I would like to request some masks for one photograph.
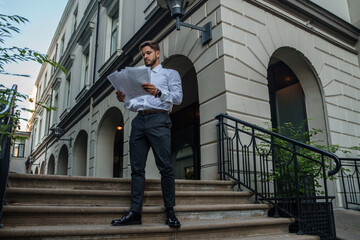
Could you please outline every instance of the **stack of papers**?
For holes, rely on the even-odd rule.
[[[108,79],[116,90],[119,90],[125,94],[124,102],[127,102],[137,97],[145,95],[151,95],[146,92],[143,88],[141,84],[146,83],[151,83],[151,72],[150,68],[145,66],[140,67],[127,67],[119,72],[120,71],[116,71],[108,76]]]

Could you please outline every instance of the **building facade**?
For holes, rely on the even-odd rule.
[[[13,143],[11,147],[10,167],[10,171],[12,172],[21,173],[27,173],[27,167],[26,163],[28,159],[27,159],[30,153],[30,143],[29,139],[30,135],[30,132],[19,131],[15,131],[14,133],[14,137],[16,137],[13,141]]]
[[[45,63],[40,70],[35,86],[37,100],[58,110],[49,112],[38,107],[29,122],[28,127],[31,132],[31,155],[33,162],[43,168],[45,174],[97,177],[130,177],[129,144],[131,121],[136,114],[127,110],[117,101],[113,88],[107,79],[108,74],[129,66],[139,66],[143,64],[138,48],[142,41],[151,39],[159,42],[161,49],[161,62],[164,67],[176,69],[180,73],[183,85],[184,99],[182,104],[174,107],[171,115],[172,123],[172,156],[176,178],[205,179],[217,179],[217,154],[216,115],[222,113],[262,126],[268,125],[279,126],[286,122],[299,122],[308,119],[308,127],[324,130],[317,138],[327,144],[338,144],[343,149],[360,145],[360,107],[359,28],[360,6],[357,0],[328,1],[318,0],[311,1],[291,0],[196,0],[188,9],[182,20],[189,23],[201,26],[210,21],[212,25],[212,40],[203,46],[199,31],[182,27],[178,32],[168,11],[160,8],[155,0],[90,0],[86,1],[69,0],[47,54],[67,69],[66,73]],[[160,176],[150,151],[146,169],[146,178],[156,178]],[[337,204],[343,206],[338,181],[332,181],[332,195],[339,196]],[[53,134],[56,127],[62,131],[58,138]],[[35,164],[31,170],[35,173]]]

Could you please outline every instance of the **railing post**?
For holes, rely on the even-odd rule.
[[[355,170],[357,178],[358,188],[360,191],[360,183],[359,174],[359,170],[357,165],[357,161],[355,161]],[[358,200],[357,202],[357,197],[356,199],[356,204],[359,204]],[[355,196],[356,198],[356,195]]]
[[[330,205],[328,197],[328,192],[326,179],[325,162],[324,155],[322,154],[321,156],[323,168],[323,179],[324,183],[325,201],[326,208],[328,219],[327,217],[328,223],[327,221],[328,228],[328,232],[326,232],[330,235],[332,239],[337,239],[335,238],[336,236],[336,231],[335,227],[332,226],[333,216],[333,212],[330,213]],[[333,236],[333,232],[335,235],[335,236]]]
[[[292,152],[294,156],[294,169],[295,179],[296,195],[296,199],[298,211],[297,210],[298,216],[301,220],[302,218],[301,199],[300,197],[299,186],[298,165],[298,161],[296,153],[296,146],[297,145],[293,144],[293,148]],[[303,228],[303,222],[302,224],[299,220],[298,222],[298,230],[297,235],[304,235]]]
[[[7,104],[4,108],[0,113],[5,117],[0,118],[0,124],[6,126],[6,129],[2,129],[4,134],[1,133],[0,138],[1,144],[0,167],[0,229],[2,226],[1,222],[2,218],[3,206],[5,201],[5,197],[8,179],[9,170],[10,162],[10,157],[11,137],[9,137],[13,130],[13,118],[12,116],[14,112],[14,107],[13,105],[15,101],[16,97],[17,89],[17,85],[14,84],[9,95]]]
[[[346,191],[345,186],[345,181],[344,177],[343,170],[341,170],[341,174],[343,186],[345,201],[346,207],[344,208],[348,209],[348,203]]]
[[[217,132],[218,138],[217,136],[218,154],[218,171],[220,175],[220,180],[225,180],[224,175],[223,177],[224,171],[222,168],[223,154],[223,149],[222,132],[222,116],[218,115],[220,116],[217,116],[218,120],[217,127]]]
[[[236,121],[236,127],[235,131],[236,137],[236,148],[237,164],[237,177],[238,187],[238,191],[242,191],[240,183],[240,161],[239,157],[240,159],[239,152],[239,133],[238,124]]]
[[[275,210],[274,217],[276,218],[280,217],[278,211],[278,203],[277,194],[277,190],[276,177],[275,179],[276,173],[275,155],[274,144],[274,138],[275,137],[271,136],[271,149],[270,149],[272,156],[272,164],[274,177],[273,181],[274,189],[274,197],[275,207],[274,205]]]
[[[258,195],[257,180],[257,173],[256,156],[256,151],[255,146],[256,148],[255,130],[256,129],[252,128],[252,138],[253,150],[253,154],[254,174],[254,184],[255,184],[254,188],[256,193],[255,195],[255,199],[254,203],[257,204],[259,203],[258,199]]]

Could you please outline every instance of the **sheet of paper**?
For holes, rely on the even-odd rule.
[[[145,95],[151,95],[142,88],[141,83],[151,83],[151,73],[150,68],[143,66],[140,67],[127,67],[119,72],[117,71],[111,74],[107,77],[115,89],[119,90],[124,93],[125,93],[125,97],[124,101],[127,102],[134,98]]]

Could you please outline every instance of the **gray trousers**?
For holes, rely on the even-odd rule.
[[[148,154],[150,147],[152,147],[157,167],[161,175],[161,182],[164,204],[165,207],[171,207],[175,206],[175,191],[174,176],[171,161],[171,120],[168,114],[164,113],[156,113],[152,114],[139,114],[132,120],[132,128],[130,138],[130,152],[131,174],[131,206],[130,211],[142,213],[142,206],[145,184],[145,167]]]

